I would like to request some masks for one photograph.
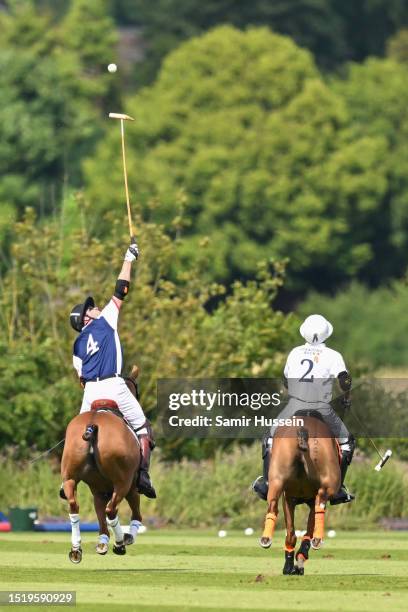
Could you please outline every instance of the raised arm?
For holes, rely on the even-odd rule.
[[[132,243],[127,250],[125,255],[122,267],[116,282],[114,296],[112,298],[119,310],[120,309],[124,299],[129,291],[132,263],[137,260],[139,254],[139,250],[136,242],[132,242]]]

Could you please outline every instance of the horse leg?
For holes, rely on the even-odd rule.
[[[283,505],[286,529],[285,550],[285,563],[283,569],[283,574],[286,575],[297,574],[296,570],[294,566],[294,553],[297,539],[296,537],[294,525],[294,516],[295,506],[292,500],[288,499],[284,492],[283,501]]]
[[[96,546],[96,552],[101,555],[105,555],[108,551],[109,545],[109,532],[106,519],[105,509],[106,501],[103,495],[95,491],[92,491],[93,494],[94,506],[99,524],[99,535],[98,542]]]
[[[328,491],[328,487],[322,484],[319,490],[315,500],[314,517],[315,521],[313,534],[313,538],[311,542],[312,548],[317,550],[321,547],[323,540],[324,535],[325,513],[327,503],[329,496]]]
[[[76,497],[76,488],[77,484],[74,479],[69,479],[64,482],[64,490],[69,506],[69,516],[71,524],[71,550],[69,553],[69,557],[70,561],[76,564],[81,562],[82,558],[80,527],[79,506]]]
[[[113,547],[113,551],[115,554],[122,555],[126,554],[126,549],[124,543],[124,534],[119,520],[118,511],[118,507],[124,496],[123,492],[120,492],[116,486],[115,488],[112,497],[108,503],[105,510],[107,518],[107,522],[113,531],[115,538],[115,543]]]
[[[309,514],[308,518],[306,534],[303,536],[301,544],[295,556],[297,564],[296,566],[298,574],[303,575],[304,573],[304,563],[308,560],[310,547],[311,545],[311,540],[313,536],[315,521],[315,517],[314,502],[308,504],[309,506]]]
[[[136,489],[132,487],[128,494],[126,498],[128,502],[132,513],[129,532],[124,534],[124,544],[129,545],[133,544],[136,538],[138,531],[142,524],[142,517],[140,511],[140,496]]]
[[[268,510],[265,517],[263,534],[260,540],[260,545],[264,548],[268,548],[272,545],[272,540],[276,525],[278,514],[278,502],[283,489],[283,480],[276,477],[269,480],[268,499],[267,497],[268,505]]]

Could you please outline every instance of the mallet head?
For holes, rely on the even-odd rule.
[[[392,452],[389,448],[385,453],[381,460],[376,466],[374,469],[375,469],[375,471],[379,472],[392,455]]]
[[[109,112],[109,118],[115,119],[126,120],[135,121],[133,120],[135,119],[128,115],[119,113],[115,113],[111,112],[110,114]]]

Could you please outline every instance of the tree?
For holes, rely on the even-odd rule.
[[[0,170],[3,178],[0,188],[0,204],[21,213],[26,205],[34,205],[43,215],[58,207],[64,181],[78,185],[80,178],[80,162],[83,155],[89,154],[101,132],[100,116],[95,111],[95,102],[103,106],[111,97],[111,86],[106,86],[106,77],[96,73],[91,81],[89,73],[94,41],[82,47],[81,36],[84,32],[74,20],[82,6],[76,3],[69,14],[64,29],[66,38],[61,38],[60,31],[52,22],[49,16],[36,11],[30,1],[22,3],[14,2],[9,13],[0,14],[1,41],[0,74],[0,101],[2,109],[0,120]],[[108,38],[108,26],[115,28],[109,19],[99,31],[109,46],[114,38]],[[106,61],[106,52],[101,57],[99,61]],[[96,55],[102,51],[99,47],[93,51]]]
[[[392,37],[388,40],[387,45],[387,56],[399,62],[408,63],[408,28],[400,30]]]
[[[128,133],[130,181],[135,200],[150,218],[168,223],[177,204],[180,190],[186,191],[185,211],[191,224],[183,232],[190,238],[183,243],[185,265],[189,266],[198,252],[201,238],[208,235],[210,241],[208,278],[229,283],[231,279],[253,276],[257,261],[272,255],[278,258],[290,257],[288,286],[297,290],[310,286],[333,287],[365,269],[375,259],[373,246],[378,237],[378,225],[382,222],[377,203],[386,199],[389,188],[386,161],[388,150],[387,137],[380,131],[351,129],[351,116],[342,89],[326,85],[322,80],[309,53],[296,47],[289,39],[271,33],[266,29],[252,29],[245,33],[226,26],[184,44],[167,58],[156,83],[128,102],[129,113],[138,119]],[[114,203],[122,205],[123,192],[117,133],[101,145],[96,157],[85,164],[89,197],[105,210]],[[109,184],[102,178],[110,173]]]
[[[110,0],[98,0],[98,2],[90,2],[86,0],[71,0],[70,8],[61,24],[60,33],[64,49],[72,51],[75,55],[79,63],[79,68],[77,77],[80,81],[80,87],[83,95],[90,98],[105,110],[111,105],[119,104],[118,86],[114,84],[118,81],[107,72],[107,65],[117,61],[117,56],[116,46],[118,38],[114,23],[109,14]]]
[[[287,0],[283,1],[257,0],[241,0],[237,3],[230,0],[210,0],[203,2],[196,0],[157,0],[153,3],[148,0],[117,0],[111,8],[118,23],[124,25],[131,23],[143,29],[147,47],[146,60],[135,67],[135,83],[140,86],[150,83],[154,80],[165,56],[186,40],[223,24],[229,24],[244,30],[250,26],[268,26],[271,30],[292,37],[297,44],[310,50],[314,55],[318,65],[326,70],[332,70],[348,60],[362,61],[369,55],[384,56],[386,40],[400,28],[408,25],[408,9],[405,0]]]
[[[360,278],[369,283],[376,285],[391,277],[399,277],[404,274],[406,267],[406,252],[408,244],[408,149],[407,144],[408,122],[406,111],[408,100],[408,66],[391,60],[382,60],[373,58],[367,60],[363,65],[351,64],[344,78],[333,82],[333,89],[344,99],[350,114],[350,123],[349,130],[357,137],[367,138],[378,143],[383,149],[378,168],[373,179],[378,185],[381,180],[383,187],[378,192],[374,207],[364,224],[370,223],[372,256],[361,270]]]

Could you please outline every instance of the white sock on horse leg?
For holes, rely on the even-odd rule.
[[[138,533],[139,528],[143,525],[142,524],[140,521],[136,520],[132,520],[130,523],[129,534],[133,536],[134,540],[135,539]]]
[[[109,544],[109,539],[110,539],[108,535],[104,534],[100,534],[98,538],[98,542],[102,544]]]
[[[112,529],[115,536],[115,542],[118,543],[123,541],[124,536],[122,528],[119,521],[119,517],[117,516],[112,520],[107,517],[107,522],[108,524],[111,528]]]
[[[78,550],[81,544],[80,527],[79,518],[79,514],[69,514],[71,525],[71,537],[72,547],[74,550]]]

